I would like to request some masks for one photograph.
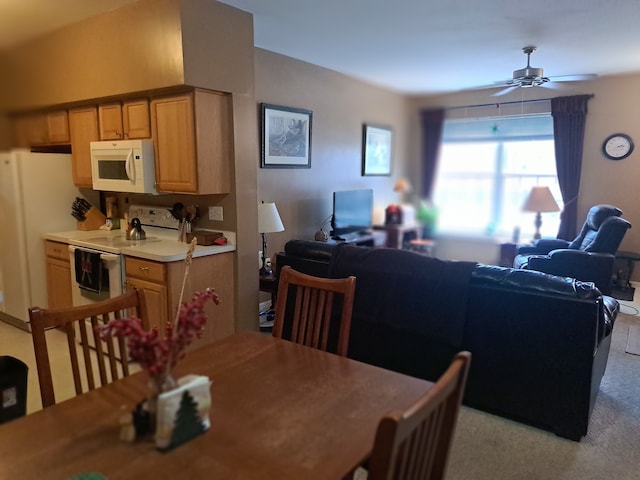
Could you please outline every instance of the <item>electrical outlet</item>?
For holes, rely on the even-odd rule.
[[[209,220],[223,221],[223,207],[219,206],[209,206]]]

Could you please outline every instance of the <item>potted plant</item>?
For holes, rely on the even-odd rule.
[[[423,199],[419,200],[415,215],[417,222],[422,225],[422,238],[433,238],[437,221],[437,217],[438,213],[437,209],[429,199]]]

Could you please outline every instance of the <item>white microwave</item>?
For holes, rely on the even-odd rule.
[[[117,192],[144,193],[157,194],[155,187],[155,171],[153,141],[147,140],[104,141],[90,142],[92,177],[93,189]]]

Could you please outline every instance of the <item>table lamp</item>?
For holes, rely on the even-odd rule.
[[[266,233],[280,232],[285,230],[277,209],[275,203],[265,203],[263,202],[258,205],[258,230],[262,237],[262,266],[260,269],[260,275],[270,275],[272,272],[271,268],[266,265],[267,251]]]
[[[536,214],[534,225],[535,225],[536,229],[534,240],[541,238],[540,229],[542,224],[541,215],[542,212],[555,212],[560,210],[560,209],[551,192],[548,186],[533,186],[522,208],[523,211],[528,212],[535,212]]]

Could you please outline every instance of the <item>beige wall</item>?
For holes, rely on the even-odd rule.
[[[268,235],[268,255],[281,250],[288,239],[312,239],[323,221],[332,212],[332,191],[365,188],[374,188],[374,202],[379,210],[396,201],[398,196],[392,191],[395,178],[404,176],[409,159],[406,150],[408,129],[406,100],[403,96],[310,64],[260,49],[255,50],[256,104],[254,121],[259,125],[259,103],[265,103],[307,109],[313,111],[312,128],[311,169],[260,169],[260,148],[258,143],[254,144],[254,163],[258,170],[258,200],[276,203],[286,231]],[[392,128],[394,134],[392,175],[388,177],[361,177],[362,123],[382,124]]]
[[[182,47],[180,17],[181,2],[177,0],[142,0],[117,10],[93,17],[22,45],[3,54],[0,60],[3,66],[3,78],[0,90],[0,109],[11,110],[37,107],[183,84],[184,72],[182,61]]]

